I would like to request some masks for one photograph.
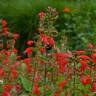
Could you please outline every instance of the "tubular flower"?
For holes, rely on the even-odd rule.
[[[85,55],[82,55],[78,57],[81,59],[86,60],[90,60],[90,57]]]
[[[12,85],[8,84],[3,86],[4,91],[10,92],[14,87]]]
[[[64,8],[64,13],[68,13],[72,11],[68,8]]]
[[[5,77],[6,75],[5,70],[4,72],[3,68],[0,68],[0,79]]]
[[[40,96],[40,91],[39,86],[40,85],[36,84],[33,86],[33,94],[37,96]]]
[[[25,54],[26,53],[29,55],[33,54],[32,53],[32,48],[26,48],[25,50]]]
[[[92,92],[96,92],[96,82],[94,82],[92,86]]]
[[[84,86],[89,85],[93,82],[92,81],[90,75],[85,75],[87,76],[82,76],[81,78],[81,82]]]
[[[7,21],[3,19],[1,23],[2,23],[2,27],[6,27],[7,25]]]
[[[96,53],[95,53],[93,54],[92,54],[91,58],[92,56],[92,61],[95,65],[96,63]]]
[[[10,92],[4,91],[2,94],[2,96],[11,96]]]
[[[82,60],[80,61],[81,65],[81,71],[83,72],[88,69],[88,63],[87,65],[88,61],[89,60]]]
[[[40,21],[46,20],[45,19],[46,13],[42,12],[39,13]]]
[[[44,45],[54,46],[55,44],[55,42],[53,38],[51,37],[49,37],[43,34],[41,34],[41,40]]]
[[[64,89],[64,88],[68,82],[67,80],[62,81],[64,82],[59,83],[59,87],[62,89]]]
[[[32,46],[33,45],[33,41],[31,40],[30,39],[27,43],[28,46]]]
[[[17,79],[18,77],[18,72],[14,69],[11,71],[13,79]]]

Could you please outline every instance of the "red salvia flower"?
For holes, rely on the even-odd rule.
[[[31,40],[30,39],[27,43],[28,46],[32,46],[33,45],[33,41]]]
[[[88,60],[90,60],[90,57],[85,55],[82,55],[78,57],[81,59]]]
[[[46,52],[45,48],[41,48],[39,49],[42,54]]]
[[[94,48],[94,44],[93,46],[90,42],[90,44],[88,44],[88,48],[90,48],[90,49]]]
[[[80,68],[82,72],[83,72],[88,69],[88,63],[87,65],[88,61],[89,60],[82,60],[80,61],[81,65],[81,68]]]
[[[32,62],[32,58],[26,58],[25,60],[24,58],[24,63],[29,64]]]
[[[2,27],[6,27],[7,25],[7,21],[3,19],[1,23],[2,23]]]
[[[26,48],[25,50],[25,54],[26,53],[29,55],[33,54],[32,53],[32,48]]]
[[[5,90],[2,94],[2,96],[11,96],[10,92],[6,91]]]
[[[81,79],[81,83],[85,86],[91,84],[92,82],[90,75],[85,75],[87,76],[82,76]]]
[[[94,82],[92,86],[92,92],[96,92],[96,82]]]
[[[79,50],[81,51],[76,51],[76,53],[77,55],[81,55],[87,53],[85,51]]]
[[[33,86],[33,90],[32,90],[34,95],[39,96],[40,96],[40,91],[39,86],[40,85],[36,84]]]
[[[6,75],[6,74],[3,68],[0,68],[0,79],[5,77]]]
[[[62,89],[64,89],[64,88],[68,82],[69,81],[65,80],[64,81],[59,83],[59,87]]]
[[[93,55],[92,53],[92,57],[91,55],[93,63],[96,64],[96,53],[94,53]]]
[[[8,84],[3,86],[4,91],[10,92],[14,87],[13,85]]]
[[[45,19],[46,13],[42,12],[39,13],[40,21],[46,20]]]
[[[17,70],[13,69],[15,70],[11,70],[12,75],[13,79],[17,79],[18,78],[18,74]]]
[[[70,13],[72,11],[68,8],[64,8],[64,12],[66,13]]]
[[[1,30],[3,31],[5,36],[9,36],[8,35],[9,30],[8,27],[6,27]]]
[[[14,34],[14,39],[16,40],[21,36],[19,34],[15,33]]]
[[[48,45],[53,46],[55,45],[55,42],[53,38],[51,37],[49,37],[43,34],[41,34],[40,38],[41,36],[41,40],[44,45]]]
[[[18,84],[16,84],[15,87],[17,94],[20,94],[21,90],[21,86]]]

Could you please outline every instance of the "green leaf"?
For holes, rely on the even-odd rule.
[[[40,55],[40,58],[44,60],[48,60],[48,58],[42,55]]]
[[[22,84],[24,89],[26,90],[24,91],[31,92],[32,90],[32,86],[26,77],[24,77],[20,76],[19,79],[20,77],[21,84]]]

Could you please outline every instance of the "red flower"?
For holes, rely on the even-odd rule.
[[[81,59],[90,60],[90,57],[85,55],[82,55],[78,57]]]
[[[27,42],[28,47],[29,46],[32,46],[33,44],[33,40],[32,42],[31,40]]]
[[[40,48],[40,51],[42,54],[46,52],[45,48]]]
[[[67,13],[71,12],[72,11],[68,8],[64,8],[64,12]]]
[[[14,35],[14,39],[16,40],[21,36],[19,34],[15,33]]]
[[[93,64],[94,62],[96,65],[96,53],[95,53],[94,54],[93,53],[91,57],[92,57]]]
[[[3,96],[11,96],[10,92],[4,91],[2,95]]]
[[[6,75],[5,70],[4,72],[3,68],[0,68],[0,79],[5,77]]]
[[[45,19],[46,13],[42,12],[39,13],[40,21],[43,21]]]
[[[24,63],[29,64],[32,62],[32,58],[26,58],[25,60],[24,58]]]
[[[27,64],[27,73],[30,74],[32,70],[32,68],[30,64]]]
[[[3,19],[2,22],[2,27],[6,27],[7,25],[7,21]]]
[[[7,55],[8,57],[12,54],[11,53],[10,51],[6,51],[5,55],[6,53],[6,57]]]
[[[55,45],[55,42],[53,38],[51,37],[49,37],[43,34],[41,34],[41,40],[44,45],[48,45],[53,46]]]
[[[92,82],[90,75],[85,75],[87,76],[82,76],[81,79],[82,84],[85,86],[91,84]]]
[[[21,87],[18,83],[16,86],[15,84],[15,88],[18,95],[21,91]]]
[[[80,50],[82,51],[76,51],[77,56],[78,55],[85,54],[87,52]]]
[[[25,50],[25,54],[26,53],[29,55],[33,54],[32,53],[32,48],[26,48]]]
[[[55,91],[54,96],[61,96],[61,92],[56,92]]]
[[[12,52],[14,52],[15,55],[18,51],[18,50],[14,48],[13,47]]]
[[[93,46],[90,42],[90,44],[88,44],[88,48],[90,48],[90,49],[94,48],[94,44]]]
[[[39,86],[40,85],[36,84],[33,86],[33,94],[37,96],[40,96],[40,91]]]
[[[82,60],[81,62],[80,60],[81,66],[81,71],[83,71],[83,72],[88,69],[88,64],[87,66],[88,60]]]
[[[8,33],[9,31],[7,27],[3,28],[2,32],[3,31],[5,36],[8,36]]]
[[[18,78],[18,74],[17,69],[16,71],[15,69],[11,71],[13,79],[17,79]]]
[[[96,82],[94,82],[92,88],[92,92],[96,92]]]
[[[67,80],[62,81],[64,82],[59,83],[59,87],[62,89],[64,89],[64,88],[68,82]]]
[[[86,96],[88,96],[88,94],[83,95]]]
[[[14,87],[11,85],[8,84],[3,86],[4,91],[10,92]]]

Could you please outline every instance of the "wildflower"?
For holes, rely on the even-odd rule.
[[[41,55],[42,54],[46,52],[45,48],[40,48]]]
[[[93,63],[96,64],[96,53],[94,53],[93,55],[92,53],[92,57],[91,55]]]
[[[17,79],[18,77],[18,72],[14,69],[12,70],[11,71],[13,79]]]
[[[64,12],[67,13],[71,12],[72,11],[68,8],[64,8]]]
[[[6,91],[5,90],[2,94],[2,96],[11,96],[10,92]]]
[[[81,59],[88,60],[90,60],[90,57],[85,55],[82,55],[78,57]]]
[[[15,88],[18,95],[21,91],[21,86],[18,84],[17,85],[16,83]]]
[[[88,48],[90,48],[90,49],[94,48],[94,44],[93,46],[90,42],[90,44],[88,44]]]
[[[81,79],[82,84],[85,86],[91,84],[92,82],[90,75],[85,75],[87,76],[82,76]]]
[[[3,86],[4,91],[10,92],[10,91],[15,87],[9,84],[7,84]]]
[[[62,89],[64,89],[64,88],[68,82],[69,81],[65,80],[64,81],[59,83],[59,87]]]
[[[33,41],[31,40],[27,42],[28,47],[29,46],[32,46],[33,45]]]
[[[25,54],[26,53],[29,55],[33,54],[32,53],[32,48],[26,48],[25,50]]]
[[[41,34],[41,40],[44,45],[54,46],[55,44],[55,42],[53,38],[51,37],[49,37],[43,34]]]
[[[14,34],[14,39],[16,40],[21,36],[19,34],[15,33]]]
[[[76,53],[77,55],[81,55],[87,53],[85,51],[79,50],[81,51],[76,51]]]
[[[6,75],[6,74],[3,68],[0,68],[0,78],[4,78]]]
[[[8,36],[8,33],[9,31],[7,27],[3,28],[2,31],[3,31],[5,36]]]
[[[24,63],[29,64],[33,61],[32,60],[31,58],[26,58],[25,60],[24,58]]]
[[[2,27],[6,27],[7,25],[7,21],[3,19],[1,23],[2,23]]]
[[[92,86],[92,92],[96,92],[96,82],[94,82]]]
[[[42,12],[39,13],[40,21],[46,20],[45,19],[46,13]]]
[[[34,84],[33,89],[34,90],[32,90],[34,95],[39,96],[40,96],[40,92],[39,85],[38,84]]]
[[[80,61],[81,65],[81,71],[84,72],[87,68],[88,70],[88,64],[87,66],[88,60],[82,60]]]

